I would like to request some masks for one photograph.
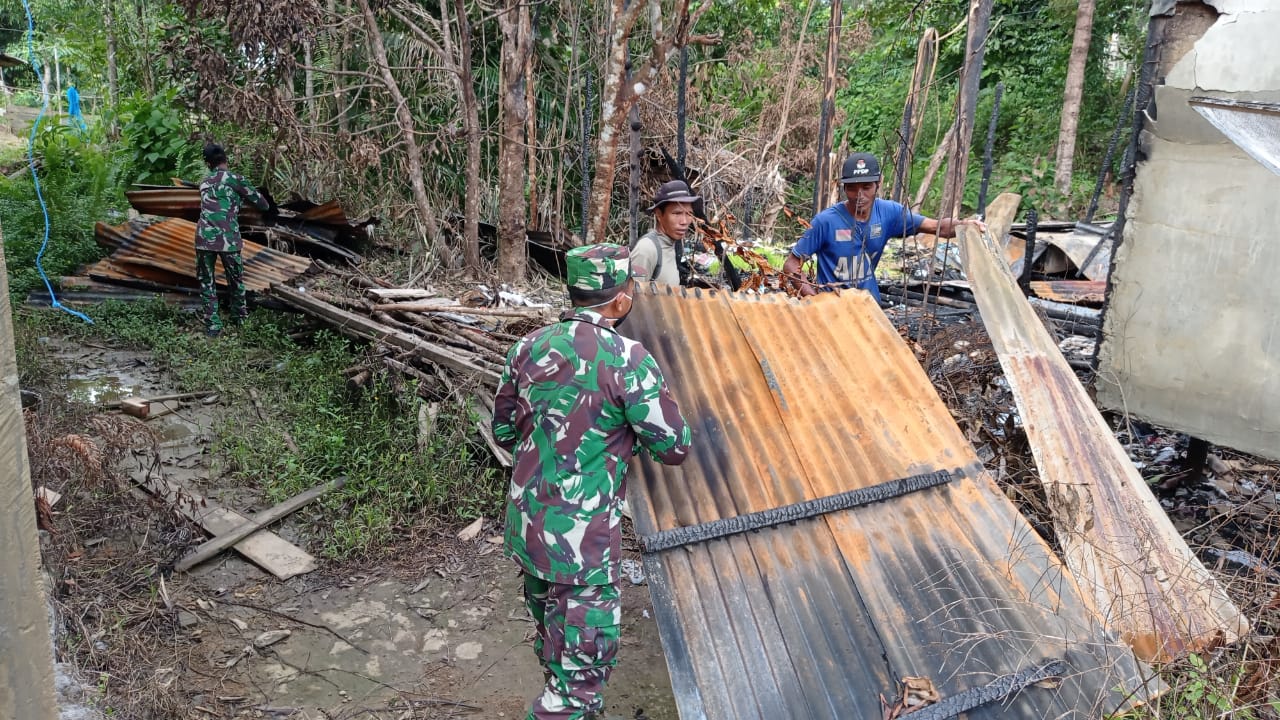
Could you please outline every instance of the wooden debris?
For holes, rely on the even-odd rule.
[[[479,434],[501,465],[508,468],[512,467],[514,461],[512,453],[501,447],[498,443],[492,431],[493,406],[491,397],[478,394],[472,394],[475,401],[474,409],[477,415],[476,427]]]
[[[1105,300],[1106,280],[1099,281],[1087,280],[1082,281],[1066,280],[1057,280],[1053,281],[1031,281],[1030,286],[1033,293],[1040,298],[1065,303],[1101,303]]]
[[[162,402],[174,400],[187,400],[204,398],[215,394],[216,391],[211,390],[203,391],[160,395],[146,398],[132,397],[108,402],[101,405],[105,409],[118,409],[122,408],[129,403],[143,403]]]
[[[364,293],[372,299],[387,301],[392,300],[417,300],[435,297],[439,294],[430,289],[408,288],[367,288]]]
[[[418,410],[418,428],[417,447],[419,452],[425,452],[430,444],[430,440],[434,433],[437,420],[440,410],[440,405],[437,401],[432,403],[420,403]]]
[[[249,518],[221,506],[199,495],[159,477],[147,473],[141,479],[135,475],[135,480],[147,491],[171,504],[178,512],[192,520],[214,535],[225,534],[241,527]],[[318,566],[314,557],[275,534],[265,530],[259,530],[234,544],[235,550],[279,579],[283,580],[315,570]]]
[[[426,312],[435,313],[446,312],[467,315],[502,317],[527,318],[538,317],[543,314],[542,309],[526,308],[505,308],[471,307],[457,304],[449,305],[436,302],[425,301],[420,302],[385,303],[374,305],[373,309],[377,311],[392,312]]]
[[[1067,565],[1086,594],[1091,595],[1101,616],[1144,660],[1162,662],[1237,639],[1248,631],[1248,622],[1178,533],[1020,291],[992,240],[969,225],[960,225],[959,236],[964,262],[983,319],[1017,403],[1054,517],[1055,532]],[[1018,195],[1002,195],[988,208],[988,216],[1013,215],[1020,199]]]
[[[495,368],[501,360],[488,352],[476,353],[451,347],[441,342],[434,342],[407,331],[389,326],[370,317],[338,307],[308,293],[277,285],[272,291],[276,297],[305,312],[325,320],[340,332],[348,336],[386,345],[412,353],[416,357],[478,380],[486,385],[496,388],[501,377]]]
[[[344,486],[346,481],[345,476],[336,479],[310,489],[292,498],[253,516],[238,526],[202,544],[175,564],[175,570],[184,571],[219,554],[255,532],[288,515],[331,490],[338,489]]]
[[[467,542],[473,541],[480,533],[483,527],[484,521],[483,516],[475,520],[462,530],[457,533],[457,537],[460,541]]]
[[[133,398],[128,398],[123,400],[119,401],[119,409],[126,414],[141,419],[146,419],[150,414],[150,401]]]
[[[35,491],[35,496],[40,499],[46,502],[50,508],[56,505],[60,500],[63,495],[44,486],[40,486]]]

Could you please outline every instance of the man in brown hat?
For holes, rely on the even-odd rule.
[[[678,262],[683,249],[683,241],[694,221],[694,203],[702,199],[692,193],[685,181],[673,180],[660,186],[649,210],[654,213],[654,228],[637,239],[631,248],[631,260],[634,277],[640,281],[652,281],[663,284],[676,286],[680,284]]]

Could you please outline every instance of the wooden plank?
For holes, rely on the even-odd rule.
[[[394,303],[376,304],[373,309],[377,311],[396,312],[444,312],[468,315],[526,318],[542,316],[542,309],[472,307],[461,305],[447,305],[429,300]]]
[[[1033,293],[1039,297],[1053,301],[1072,304],[1079,303],[1100,303],[1104,301],[1107,284],[1105,280],[1100,281],[1088,280],[1081,281],[1063,280],[1056,281],[1031,281],[1030,286]]]
[[[24,416],[21,406],[7,271],[4,254],[4,238],[0,236],[0,548],[4,549],[0,561],[0,652],[7,658],[0,670],[0,718],[19,718],[35,720],[52,720],[60,716],[54,693],[53,659],[45,581],[42,576],[41,553],[26,444]]]
[[[970,226],[961,226],[959,236],[966,270],[984,322],[1014,394],[1054,517],[1055,533],[1065,561],[1086,593],[1091,593],[1104,619],[1143,659],[1161,662],[1200,650],[1218,641],[1233,642],[1248,631],[1248,622],[1180,536],[1018,288],[991,238]],[[989,207],[989,216],[1015,212],[1020,196],[1005,194]]]
[[[272,523],[285,517],[331,490],[343,487],[346,481],[345,476],[336,479],[310,489],[255,515],[234,529],[202,544],[175,564],[175,570],[184,571],[219,554],[242,540]]]
[[[365,288],[365,294],[369,297],[380,300],[416,300],[436,297],[439,294],[430,289],[410,288]]]
[[[395,330],[364,316],[347,311],[301,292],[279,285],[272,288],[272,294],[299,309],[329,322],[340,332],[349,336],[374,342],[381,342],[398,348],[416,353],[435,363],[477,378],[488,386],[496,388],[500,380],[500,374],[479,365],[477,359],[473,356],[455,352],[407,333]]]
[[[230,533],[249,521],[244,515],[216,504],[200,495],[147,472],[146,476],[133,478],[147,491],[171,504],[178,512],[202,526],[206,531],[215,536]],[[314,557],[272,532],[260,530],[235,544],[233,549],[279,579],[284,580],[315,570],[318,566]]]

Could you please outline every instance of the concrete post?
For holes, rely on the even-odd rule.
[[[58,715],[54,694],[52,649],[25,438],[25,430],[20,403],[14,337],[3,249],[0,245],[0,717],[27,720],[54,720]]]

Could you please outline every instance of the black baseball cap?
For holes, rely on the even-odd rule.
[[[694,203],[700,201],[701,197],[692,193],[685,182],[678,180],[673,180],[660,185],[654,197],[654,202],[647,210],[652,211],[665,204],[673,202],[684,203]]]
[[[873,154],[860,152],[851,154],[843,163],[840,184],[876,182],[881,179],[881,172],[878,160]]]

